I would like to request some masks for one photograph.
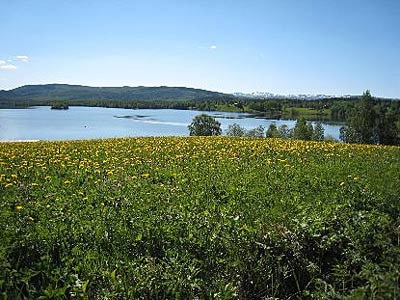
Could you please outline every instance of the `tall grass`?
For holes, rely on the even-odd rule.
[[[142,138],[63,142],[0,143],[0,297],[7,299],[39,298],[44,299],[250,299],[349,298],[394,299],[399,297],[400,223],[400,148],[296,141],[290,140],[214,137]]]

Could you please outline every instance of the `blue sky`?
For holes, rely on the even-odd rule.
[[[243,92],[266,91],[281,94],[360,94],[368,88],[376,96],[400,98],[400,0],[263,0],[221,1],[193,0],[147,1],[31,0],[0,0],[0,89],[11,89],[25,84],[64,83],[97,86],[187,86],[225,92]]]

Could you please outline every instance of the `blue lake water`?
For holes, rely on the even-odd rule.
[[[131,109],[88,107],[71,107],[67,110],[52,110],[47,106],[24,109],[0,109],[0,140],[67,140],[139,136],[188,136],[189,132],[187,127],[195,116],[204,113],[214,116],[219,121],[224,133],[230,124],[236,123],[247,129],[252,129],[262,124],[267,129],[272,122],[279,126],[284,124],[291,128],[295,126],[296,120],[276,120],[255,118],[250,115],[241,113],[211,112],[188,110],[156,109]],[[325,136],[331,136],[338,139],[340,126],[324,124]]]

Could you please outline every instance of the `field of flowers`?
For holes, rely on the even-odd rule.
[[[7,299],[247,299],[342,299],[395,299],[400,297],[400,148],[287,140],[216,137],[168,137],[164,138],[139,138],[60,142],[0,143],[0,299]]]

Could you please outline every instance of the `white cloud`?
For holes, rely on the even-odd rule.
[[[7,63],[5,64],[0,64],[0,70],[14,70],[18,68],[16,66],[12,64],[7,64]]]
[[[3,65],[7,64],[6,63],[6,61],[2,60],[0,60],[0,66]]]
[[[216,45],[212,45],[208,48],[212,50],[218,49],[217,48],[217,46]]]
[[[17,55],[16,58],[24,62],[27,62],[29,58],[27,55]]]

